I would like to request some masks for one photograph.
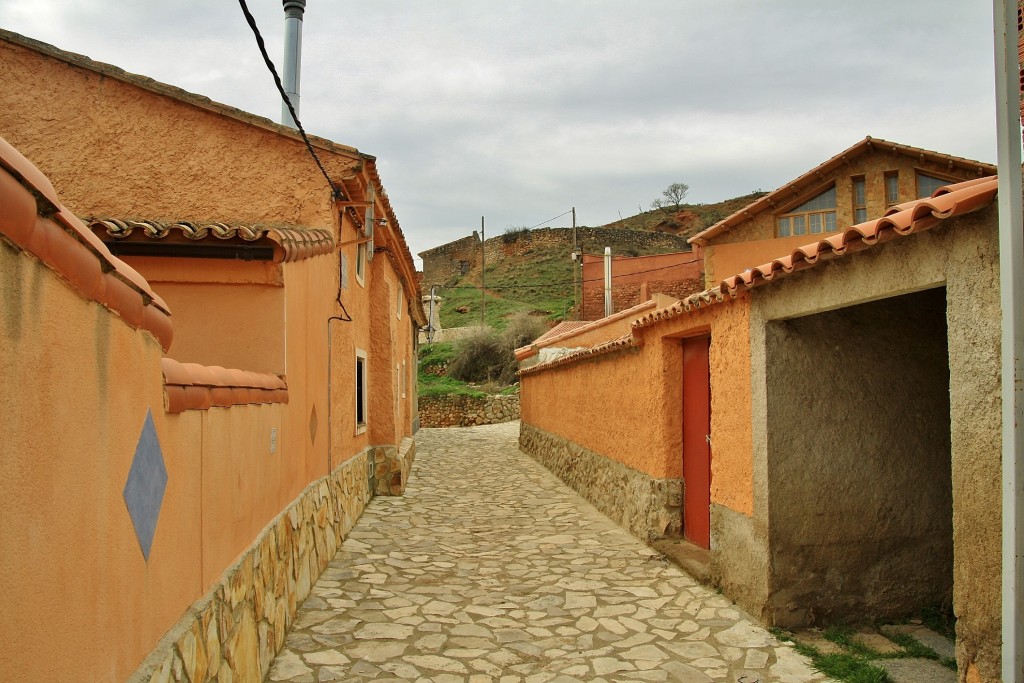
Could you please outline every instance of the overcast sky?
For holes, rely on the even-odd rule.
[[[513,2],[470,0],[308,0],[304,23],[300,118],[307,131],[376,155],[381,175],[413,254],[468,234],[487,216],[487,235],[541,223],[576,206],[580,225],[601,225],[646,208],[673,181],[690,185],[689,202],[712,202],[783,184],[868,135],[992,163],[996,158],[991,0],[520,0]],[[0,0],[0,26],[278,121],[281,103],[236,0]],[[283,48],[283,13],[280,0],[247,0],[279,69]]]

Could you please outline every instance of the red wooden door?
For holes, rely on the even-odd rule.
[[[683,339],[683,468],[684,490],[683,529],[685,538],[704,548],[710,548],[710,482],[711,478],[710,413],[710,381],[709,348],[710,338],[705,336]]]

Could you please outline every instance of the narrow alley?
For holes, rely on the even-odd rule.
[[[423,429],[417,435],[418,453],[405,497],[377,497],[372,501],[301,608],[269,675],[270,681],[390,681],[563,683],[573,681],[665,681],[749,683],[822,681],[801,656],[754,623],[725,598],[704,587],[609,520],[517,448],[519,422],[469,428]]]

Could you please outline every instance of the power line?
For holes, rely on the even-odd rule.
[[[290,100],[285,92],[283,85],[276,69],[267,52],[264,40],[257,26],[254,18],[248,8],[245,0],[239,0],[240,6],[250,27],[254,34],[260,51],[267,67],[273,76],[274,81],[283,101],[286,105],[310,154],[331,188],[332,196],[336,199],[341,198],[340,190],[331,180],[321,161],[315,151],[298,117]]]
[[[548,219],[542,223],[538,223],[537,225],[532,225],[526,228],[528,230],[534,229],[536,227],[540,227],[541,225],[545,225],[553,220],[557,220],[563,216],[566,216],[572,213],[572,209],[570,209],[564,213],[559,214],[553,218]]]

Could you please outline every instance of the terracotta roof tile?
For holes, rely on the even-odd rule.
[[[268,239],[276,246],[275,261],[295,261],[333,252],[335,247],[335,242],[330,230],[308,228],[262,227],[247,225],[231,225],[224,223],[201,223],[186,221],[173,223],[151,220],[127,220],[93,218],[88,223],[93,233],[115,240],[125,240],[134,235],[151,240],[162,240],[169,237],[183,238],[191,242],[238,240],[250,243]]]
[[[162,358],[161,364],[164,380],[167,412],[174,413],[190,410],[204,410],[213,407],[225,407],[235,405],[273,403],[288,403],[287,385],[284,379],[275,375],[192,363],[181,363],[169,358]]]
[[[639,319],[632,326],[635,331],[705,306],[736,298],[741,292],[826,261],[904,236],[936,227],[945,219],[966,214],[988,206],[995,199],[998,183],[995,175],[941,187],[931,197],[903,204],[901,210],[872,221],[852,226],[835,236],[799,247],[789,254],[722,280],[718,286],[690,296],[673,306],[658,310]]]
[[[581,349],[555,359],[527,368],[521,369],[518,374],[523,376],[550,369],[582,360],[606,355],[639,347],[639,343],[630,332],[620,337],[589,348]]]
[[[604,318],[592,321],[577,321],[581,323],[568,328],[563,328],[559,334],[553,333],[560,328],[557,326],[544,335],[528,345],[515,350],[514,354],[517,360],[521,361],[537,353],[537,349],[542,346],[550,346],[560,341],[575,336],[581,332],[601,327],[613,322],[636,315],[648,308],[656,308],[656,302],[653,298],[628,309],[622,310]]]
[[[165,350],[169,348],[173,335],[169,309],[164,301],[152,291],[145,279],[110,252],[81,222],[62,205],[49,180],[29,161],[1,137],[0,140],[0,232],[22,249],[32,254],[68,281],[83,297],[100,303],[116,313],[132,326],[152,332]]]
[[[984,177],[995,173],[997,167],[986,163],[892,142],[869,136],[795,179],[762,197],[722,220],[690,238],[689,243],[704,245],[707,240],[726,232],[751,217],[781,202],[791,199],[794,191],[802,186],[806,189],[812,185],[817,186],[821,180],[821,175],[828,173],[855,156],[859,156],[874,147],[918,158],[923,158],[961,167]],[[900,206],[910,205],[915,202],[908,202]],[[968,182],[977,182],[983,178],[979,178]]]

